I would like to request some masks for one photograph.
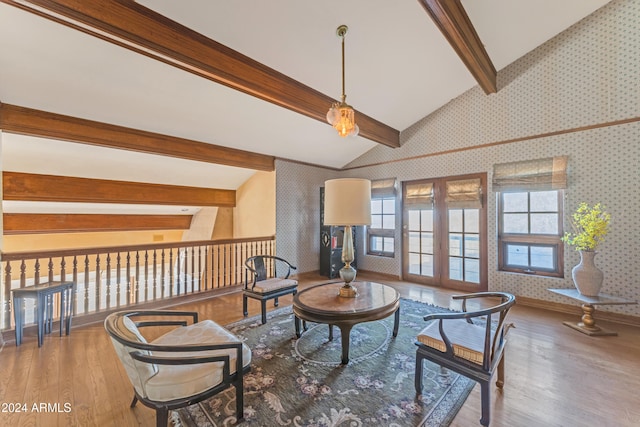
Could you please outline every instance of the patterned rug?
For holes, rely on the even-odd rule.
[[[264,427],[279,426],[305,427],[412,426],[448,426],[476,383],[453,372],[442,372],[437,365],[425,362],[423,395],[416,396],[414,386],[415,352],[414,340],[425,324],[421,317],[432,312],[444,312],[448,310],[401,298],[400,328],[397,338],[392,337],[393,315],[386,319],[355,325],[351,332],[350,361],[345,367],[340,364],[341,349],[340,330],[334,327],[334,341],[328,341],[328,325],[309,324],[309,329],[296,341],[291,307],[280,308],[269,313],[267,324],[261,326],[259,316],[228,325],[228,329],[245,340],[252,350],[251,372],[244,377],[244,425]],[[173,412],[171,417],[175,427],[212,427],[229,426],[234,424],[235,393],[232,388],[204,402]]]

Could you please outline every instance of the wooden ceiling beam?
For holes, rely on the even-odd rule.
[[[418,0],[439,28],[478,83],[487,95],[497,92],[497,72],[469,18],[462,5],[460,0]]]
[[[133,1],[104,0],[100,1],[78,0],[0,0],[6,3],[118,45],[245,93],[320,121],[326,124],[326,114],[334,99],[205,36]],[[357,111],[357,118],[360,136],[391,147],[400,147],[399,131]]]
[[[265,171],[275,171],[275,158],[271,156],[190,140],[83,119],[8,104],[0,103],[0,129],[6,132],[70,141],[99,146],[167,156],[184,159]]]
[[[70,202],[93,203],[136,204],[161,205],[235,207],[235,190],[230,190],[168,185],[121,181],[34,174],[15,172],[2,172],[3,200],[23,201]]]
[[[190,228],[192,215],[128,215],[106,214],[40,214],[4,213],[3,218],[4,235],[31,234],[56,233],[85,232],[141,231],[158,230],[185,230]]]

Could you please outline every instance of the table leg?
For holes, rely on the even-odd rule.
[[[329,341],[333,341],[333,325],[330,324],[328,325],[329,329],[329,335],[328,337]]]
[[[22,341],[23,333],[24,317],[24,313],[23,298],[17,297],[13,297],[13,305],[15,328],[16,342],[16,346],[20,345]]]
[[[63,289],[60,293],[60,302],[59,319],[60,323],[59,332],[60,337],[62,337],[63,327],[63,323],[65,323],[65,317],[64,315],[66,310],[65,309],[65,305],[66,289]]]
[[[68,295],[66,301],[66,305],[65,310],[66,308],[65,328],[65,332],[67,336],[70,334],[71,323],[72,319],[72,312],[73,290],[74,290],[73,286],[68,289]]]
[[[399,328],[400,308],[400,306],[398,306],[398,308],[395,313],[394,326],[393,332],[393,336],[394,338],[397,337]]]
[[[295,331],[296,337],[299,338],[301,337],[301,333],[300,320],[297,316],[294,315],[294,319]]]
[[[42,347],[45,327],[44,323],[46,319],[45,320],[47,309],[46,304],[47,296],[43,295],[44,294],[39,294],[37,298],[37,302],[36,313],[37,317],[38,341],[38,347]]]
[[[583,304],[582,307],[583,310],[582,321],[577,323],[564,321],[563,324],[590,336],[616,336],[618,332],[616,332],[597,326],[594,316],[595,307],[590,304]]]
[[[352,325],[339,325],[341,333],[342,353],[342,359],[341,363],[345,365],[349,363],[349,354],[350,336],[350,332],[352,328]]]

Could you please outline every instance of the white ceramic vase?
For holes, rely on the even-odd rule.
[[[595,266],[594,258],[597,253],[594,251],[579,251],[581,258],[581,262],[572,269],[572,278],[577,289],[583,296],[596,296],[599,294],[603,281],[603,272]]]

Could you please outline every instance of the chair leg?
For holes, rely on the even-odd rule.
[[[278,297],[274,298],[274,307],[278,307],[279,303]]]
[[[423,385],[422,383],[423,379],[423,358],[417,350],[416,354],[415,377],[415,386],[416,394],[421,394]]]
[[[243,314],[245,317],[248,316],[248,297],[245,295],[243,295]]]
[[[156,427],[167,427],[168,425],[168,409],[165,407],[161,408],[156,408]]]
[[[236,400],[236,414],[237,422],[241,421],[242,420],[244,416],[243,409],[243,388],[242,383],[238,384],[235,384]]]
[[[267,311],[266,304],[266,300],[261,300],[261,306],[262,320],[262,324],[266,324],[267,320],[267,314],[266,316]]]
[[[497,377],[496,386],[500,389],[502,389],[504,385],[504,353],[498,365],[497,370]]]
[[[131,408],[135,407],[138,401],[138,399],[136,395],[134,395],[133,399],[130,405],[130,409]]]
[[[480,421],[481,425],[485,426],[489,426],[490,420],[490,383],[491,382],[487,381],[480,382],[481,390],[481,401],[482,413]]]

